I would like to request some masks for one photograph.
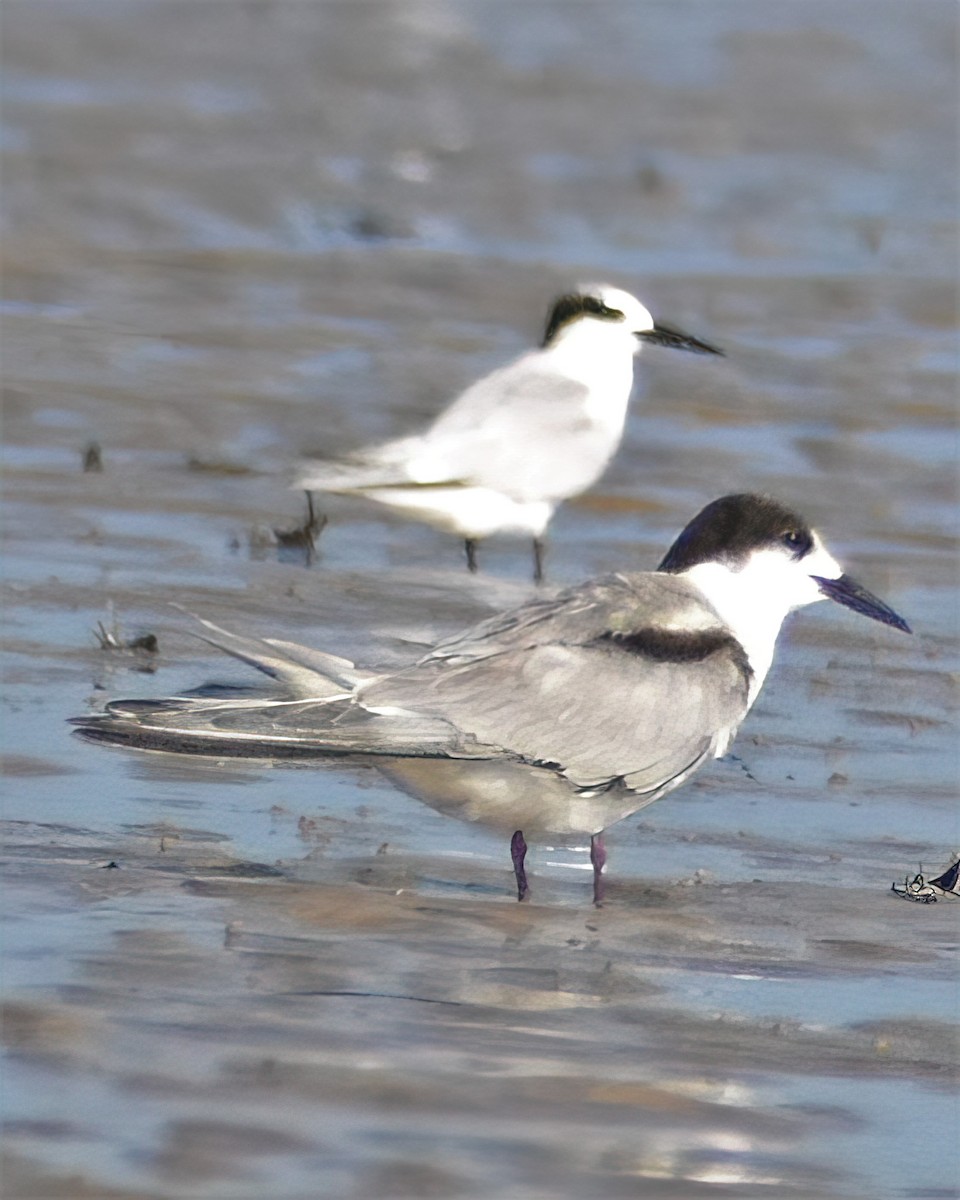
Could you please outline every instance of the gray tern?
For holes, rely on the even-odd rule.
[[[723,352],[704,341],[655,321],[648,309],[628,292],[605,284],[589,284],[556,299],[550,309],[541,346],[475,382],[461,394],[421,433],[361,449],[342,461],[309,461],[303,467],[296,486],[307,490],[363,496],[462,537],[470,571],[477,570],[477,542],[495,533],[509,533],[533,538],[535,580],[543,579],[543,535],[558,505],[594,485],[621,444],[633,379],[633,360],[644,342],[718,356]]]
[[[739,493],[709,503],[682,531],[655,572],[613,574],[521,605],[440,643],[408,667],[384,672],[363,669],[345,659],[274,638],[241,638],[203,620],[205,640],[279,680],[286,692],[276,700],[197,697],[113,702],[104,713],[75,719],[86,738],[147,749],[259,758],[357,756],[373,762],[398,785],[441,811],[513,832],[511,846],[519,898],[527,894],[525,833],[590,836],[595,901],[602,899],[603,830],[679,786],[707,760],[724,755],[764,682],[782,623],[790,611],[827,597],[875,620],[910,633],[903,618],[847,575],[803,518],[769,497]]]

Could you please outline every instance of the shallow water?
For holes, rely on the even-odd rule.
[[[18,1],[6,5],[4,49],[5,694],[5,1194],[24,1197],[593,1196],[943,1197],[956,1195],[956,905],[898,903],[885,891],[894,877],[943,869],[960,842],[956,810],[956,69],[953,6],[808,2],[619,3],[214,4]],[[501,837],[435,814],[362,766],[286,767],[113,752],[71,739],[64,720],[115,696],[167,695],[212,679],[247,685],[251,674],[193,639],[171,599],[239,631],[279,633],[369,662],[399,662],[419,645],[528,595],[528,546],[503,539],[483,548],[484,575],[468,579],[453,540],[346,501],[331,501],[315,564],[273,543],[303,515],[282,470],[300,451],[333,451],[414,428],[465,382],[532,342],[552,291],[599,274],[637,291],[656,312],[726,347],[722,363],[648,350],[624,446],[599,488],[563,509],[551,529],[548,575],[555,585],[625,565],[652,564],[691,513],[723,491],[763,488],[802,508],[852,570],[912,622],[911,640],[826,604],[797,617],[734,752],[671,797],[610,830],[607,907],[591,909],[586,852],[532,844],[533,903],[517,906]],[[99,621],[126,637],[155,631],[159,654],[100,651],[92,631]],[[101,444],[103,472],[82,473],[83,450]]]

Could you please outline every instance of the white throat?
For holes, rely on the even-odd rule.
[[[550,358],[554,368],[591,386],[595,386],[600,378],[632,383],[633,359],[640,346],[633,333],[623,324],[616,325],[591,319],[579,319],[569,324],[559,331],[554,341],[542,352]]]
[[[824,599],[812,576],[838,578],[843,570],[815,536],[812,551],[798,561],[775,549],[757,551],[740,567],[719,562],[700,563],[681,573],[700,590],[744,649],[753,673],[749,697],[751,704],[758,694],[771,665],[777,637],[788,613],[794,609]]]
[[[743,648],[753,673],[750,686],[749,703],[753,703],[771,666],[777,637],[790,608],[789,604],[772,605],[769,597],[758,593],[743,578],[721,563],[713,562],[698,564],[682,574],[697,586]]]
[[[549,358],[550,369],[586,386],[585,413],[587,419],[606,431],[612,441],[611,452],[621,435],[633,386],[633,362],[638,346],[636,338],[624,325],[616,326],[603,322],[584,319],[572,323],[561,331],[554,342],[540,352]]]

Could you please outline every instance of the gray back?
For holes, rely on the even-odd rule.
[[[634,791],[643,792],[671,787],[732,736],[748,708],[749,671],[740,647],[692,586],[672,575],[653,574],[614,576],[505,614],[437,647],[416,666],[362,687],[358,697],[364,706],[388,706],[444,718],[469,738],[532,762],[555,767],[579,788],[604,787],[621,778]],[[664,640],[658,633],[665,626],[677,635]]]

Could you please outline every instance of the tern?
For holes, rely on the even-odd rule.
[[[476,572],[478,541],[498,532],[532,537],[535,581],[543,578],[543,536],[555,510],[564,501],[590,488],[604,472],[622,438],[633,381],[633,360],[645,342],[717,356],[724,353],[707,342],[658,322],[633,295],[607,284],[590,284],[555,299],[550,309],[541,346],[473,383],[444,410],[424,432],[359,450],[342,461],[306,462],[295,486],[307,490],[364,496],[463,538],[469,571]]]
[[[355,756],[374,762],[385,775],[436,809],[512,832],[511,851],[519,899],[527,897],[525,833],[590,837],[596,903],[602,901],[603,831],[679,786],[707,761],[724,755],[762,687],[782,623],[790,611],[826,598],[909,634],[904,619],[844,572],[818,535],[802,518],[771,497],[739,493],[713,501],[685,527],[654,572],[613,574],[516,607],[445,640],[408,667],[384,672],[361,669],[351,661],[275,638],[241,638],[204,621],[204,639],[282,682],[286,693],[276,700],[186,697],[110,703],[105,712],[75,719],[88,739],[158,750],[259,758]]]

